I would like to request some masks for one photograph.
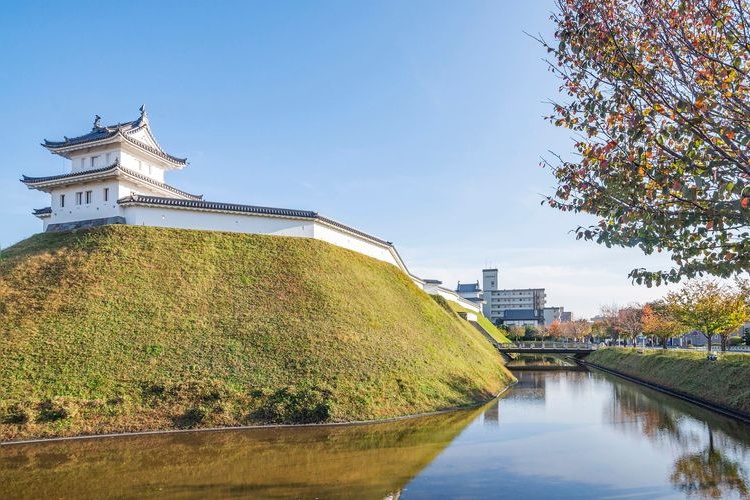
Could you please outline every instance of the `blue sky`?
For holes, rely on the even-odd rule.
[[[547,287],[548,305],[562,305],[583,318],[595,314],[601,304],[649,300],[666,291],[633,286],[626,276],[631,268],[666,266],[665,256],[644,257],[636,250],[613,250],[574,240],[569,230],[588,219],[539,206],[543,193],[553,192],[553,175],[537,165],[549,149],[568,155],[573,146],[569,135],[542,120],[558,85],[543,63],[544,50],[523,32],[550,34],[552,1],[531,2],[469,1],[289,2],[16,2],[4,6],[0,24],[0,144],[4,156],[0,166],[0,244],[4,247],[41,230],[41,222],[29,214],[33,208],[48,206],[47,194],[27,190],[18,180],[19,176],[63,173],[68,165],[39,146],[42,138],[55,139],[87,132],[98,113],[106,124],[136,119],[140,104],[147,104],[154,133],[168,153],[189,158],[190,166],[167,177],[170,184],[213,200],[313,210],[394,242],[411,270],[422,277],[442,279],[448,285],[479,279],[484,266],[500,267],[502,287]]]

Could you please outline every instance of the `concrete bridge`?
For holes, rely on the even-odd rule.
[[[495,346],[500,352],[507,355],[512,353],[521,354],[563,354],[572,355],[579,359],[587,356],[597,348],[596,344],[585,342],[568,342],[556,341],[552,342],[546,341],[536,341],[532,342],[499,343]]]

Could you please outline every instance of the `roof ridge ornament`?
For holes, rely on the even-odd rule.
[[[139,110],[141,114],[140,119],[142,123],[148,123],[148,117],[145,104],[142,104]]]
[[[101,128],[101,117],[97,114],[96,113],[95,118],[93,125],[92,131],[95,131]]]

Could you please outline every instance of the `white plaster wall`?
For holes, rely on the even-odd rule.
[[[287,218],[261,217],[252,215],[230,214],[208,212],[162,207],[127,206],[121,208],[128,224],[160,227],[207,230],[300,237],[313,237],[313,225],[311,221]]]
[[[152,188],[145,184],[137,184],[129,180],[121,179],[118,185],[118,199],[126,197],[132,194],[136,194],[161,197],[177,197],[171,193],[165,193],[164,191]]]
[[[338,246],[349,249],[392,264],[406,271],[391,250],[391,247],[373,242],[363,237],[358,236],[341,229],[316,221],[314,224],[314,238],[329,242]]]
[[[90,150],[85,153],[80,153],[74,156],[71,156],[71,172],[77,172],[101,168],[111,165],[120,157],[120,150],[116,147],[110,147],[99,150]],[[93,166],[91,163],[91,158],[95,158]]]
[[[51,192],[51,202],[52,214],[45,222],[49,224],[69,222],[110,217],[120,215],[121,207],[117,204],[118,194],[118,184],[114,179],[110,181],[84,184],[73,187],[62,187]],[[92,202],[86,205],[84,193],[88,190],[92,191]],[[82,201],[81,205],[76,205],[76,192],[82,193]],[[65,207],[60,207],[60,194],[65,194]],[[104,201],[104,188],[109,188],[109,194],[108,201]]]
[[[121,166],[150,177],[160,182],[164,182],[164,170],[162,167],[158,166],[148,156],[139,156],[125,150],[121,150]]]

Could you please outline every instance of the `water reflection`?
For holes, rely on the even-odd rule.
[[[712,414],[695,406],[628,383],[613,384],[613,405],[608,413],[609,420],[622,429],[633,430],[659,443],[667,441],[672,445],[678,445],[681,454],[675,460],[669,480],[679,491],[691,496],[719,498],[730,495],[748,496],[750,492],[748,485],[748,473],[745,467],[750,451],[747,426],[735,420]]]
[[[712,429],[709,424],[708,428],[709,440],[709,446],[704,450],[682,456],[676,461],[673,472],[670,478],[671,482],[681,491],[691,495],[709,496],[715,498],[719,498],[735,491],[742,496],[747,496],[749,492],[747,484],[746,473],[738,462],[728,458],[715,448]]]
[[[613,377],[593,372],[560,371],[540,372],[517,372],[519,382],[505,397],[476,410],[368,426],[288,428],[135,437],[0,447],[0,498],[178,497],[421,498],[599,498],[740,497],[750,495],[747,466],[750,462],[750,430],[747,425]]]
[[[107,497],[130,498],[157,497],[255,496],[264,497],[333,497],[398,498],[404,485],[429,463],[471,422],[481,415],[481,410],[467,411],[367,426],[319,427],[197,433],[59,442],[33,445],[6,446],[0,449],[0,484],[3,498],[76,498]]]

